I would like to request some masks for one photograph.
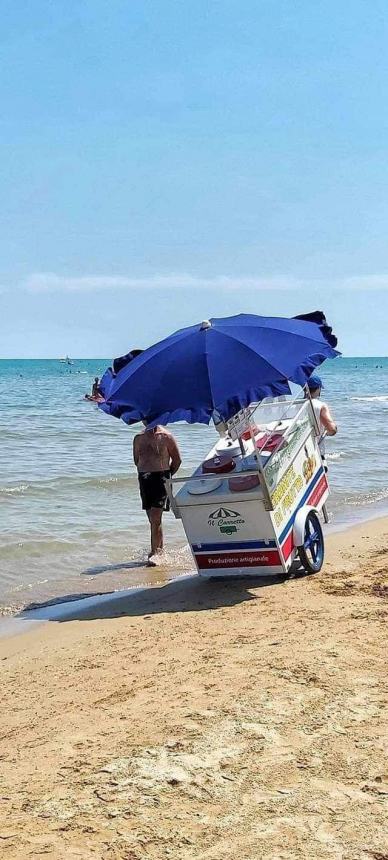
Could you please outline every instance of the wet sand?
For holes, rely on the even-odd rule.
[[[387,815],[388,807],[387,720],[388,519],[373,521],[328,538],[325,568],[319,575],[264,585],[251,582],[205,583],[194,577],[94,604],[71,605],[62,621],[52,621],[0,642],[2,705],[0,716],[0,853],[2,858],[100,858],[104,860],[258,860],[262,858],[334,858],[338,860],[388,860]]]

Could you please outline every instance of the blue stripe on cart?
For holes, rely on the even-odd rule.
[[[282,546],[282,544],[294,523],[295,518],[298,511],[306,502],[315,486],[318,482],[321,477],[325,474],[322,466],[320,468],[310,483],[306,490],[297,507],[290,518],[287,524],[283,530],[279,538],[279,542]]]
[[[259,541],[228,542],[192,544],[192,548],[194,552],[209,552],[213,551],[217,552],[222,551],[227,551],[259,549],[267,549],[276,548],[276,540],[265,541],[261,540]]]

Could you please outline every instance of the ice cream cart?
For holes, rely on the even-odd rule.
[[[181,329],[145,350],[113,377],[101,410],[130,424],[145,420],[148,429],[180,421],[207,425],[213,419],[221,436],[206,458],[189,477],[174,477],[170,485],[171,507],[177,517],[181,518],[198,571],[203,576],[267,575],[287,572],[296,559],[308,572],[316,572],[322,567],[324,550],[320,511],[324,514],[329,488],[318,445],[318,434],[311,402],[302,396],[292,400],[291,384],[303,389],[314,370],[326,360],[337,356],[337,339],[321,310],[290,318],[239,314],[229,317],[212,318]]]
[[[242,410],[226,422],[217,426],[221,437],[191,476],[173,478],[170,485],[170,502],[175,516],[181,519],[199,574],[203,577],[265,576],[286,573],[296,561],[310,574],[319,571],[323,563],[324,545],[320,513],[327,519],[325,504],[329,493],[329,486],[318,443],[318,432],[311,403],[308,399],[279,397],[265,400]]]

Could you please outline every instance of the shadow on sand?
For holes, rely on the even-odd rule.
[[[191,575],[156,586],[100,595],[88,595],[86,599],[84,594],[65,595],[55,604],[51,601],[40,604],[31,604],[23,610],[20,617],[31,617],[64,622],[72,620],[90,620],[137,616],[194,611],[210,611],[223,607],[231,606],[248,601],[260,599],[260,595],[252,593],[252,589],[259,589],[284,583],[288,577],[284,576],[267,578],[206,581],[195,575]]]

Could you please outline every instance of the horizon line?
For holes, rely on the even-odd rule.
[[[7,357],[0,357],[0,361],[52,361],[61,362],[64,360],[56,356],[45,357],[37,356],[22,357],[20,356],[9,356]],[[347,359],[363,359],[367,358],[388,359],[388,355],[369,354],[355,355],[345,354],[343,353],[335,357],[335,360],[346,358]],[[112,362],[113,358],[105,356],[89,356],[85,357],[70,357],[71,362],[84,361],[103,361]],[[326,358],[325,361],[329,361],[334,360]]]

